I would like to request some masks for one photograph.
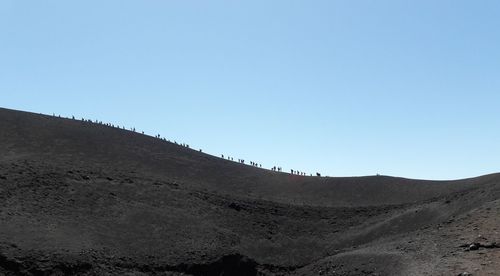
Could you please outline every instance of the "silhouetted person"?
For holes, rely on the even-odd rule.
[[[224,155],[222,154],[221,153],[221,158],[224,159]]]

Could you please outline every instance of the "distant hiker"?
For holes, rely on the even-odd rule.
[[[292,168],[291,170],[291,174],[294,174],[294,170]]]
[[[76,117],[72,116],[72,120],[75,120],[75,118]]]
[[[222,154],[221,153],[221,158],[224,159],[224,155]]]
[[[202,149],[199,149],[199,152],[202,152]]]

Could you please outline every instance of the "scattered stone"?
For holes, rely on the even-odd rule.
[[[229,204],[229,208],[233,209],[237,211],[240,211],[242,209],[241,206],[240,206],[237,204],[233,202],[234,203]]]
[[[500,248],[500,244],[499,246],[496,242],[490,242],[492,243],[488,243],[481,246],[488,249],[496,248]]]
[[[474,243],[467,244],[463,244],[458,247],[465,248],[469,251],[475,251],[481,248],[491,249],[496,248],[500,248],[500,244],[498,244],[495,242],[490,242],[485,244],[478,242],[472,242]]]
[[[85,175],[81,177],[83,178],[82,179],[86,180],[90,180],[90,177],[86,175]]]
[[[469,245],[469,250],[472,251],[478,250],[480,247],[478,243],[473,243]]]
[[[472,276],[472,274],[467,272],[463,272],[457,275],[458,276]]]

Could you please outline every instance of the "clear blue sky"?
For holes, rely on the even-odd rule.
[[[451,0],[303,1],[284,0],[220,1],[49,1],[0,0],[0,106],[36,112],[92,118],[132,126],[151,134],[159,133],[172,140],[182,141],[215,155],[224,154],[261,163],[266,167],[279,164],[287,171],[292,168],[311,173],[318,171],[333,176],[370,175],[377,173],[415,178],[440,179],[462,178],[500,171],[500,2],[492,0],[472,1]]]

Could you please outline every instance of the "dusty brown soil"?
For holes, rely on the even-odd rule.
[[[269,171],[224,160],[141,134],[97,124],[9,110],[0,109],[0,275],[431,275],[455,275],[466,272],[476,275],[500,275],[500,243],[500,174],[455,181],[426,181],[380,176],[350,178],[304,177]],[[471,243],[476,243],[477,250],[468,250]]]

